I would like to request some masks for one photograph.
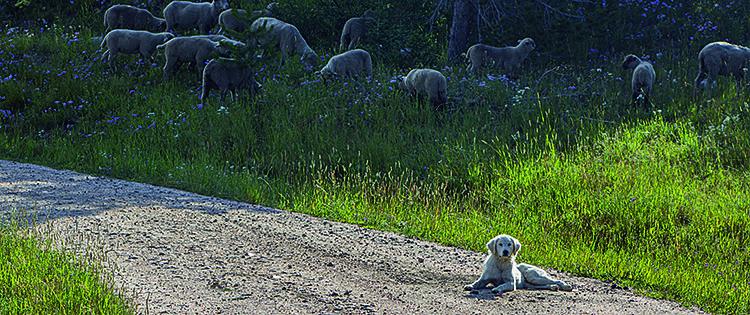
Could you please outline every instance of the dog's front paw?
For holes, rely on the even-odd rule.
[[[561,285],[560,286],[560,290],[565,291],[572,291],[572,286],[567,284],[563,284]]]
[[[496,287],[491,290],[493,294],[498,295],[502,295],[503,291],[498,287]]]
[[[470,284],[465,286],[462,288],[466,291],[473,291],[474,289],[473,284]]]
[[[551,284],[553,285],[550,285],[549,289],[552,291],[557,291],[559,290],[559,286],[555,284]]]

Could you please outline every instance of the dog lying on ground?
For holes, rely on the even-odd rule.
[[[484,263],[482,275],[476,281],[464,287],[465,290],[470,291],[483,289],[490,283],[494,285],[492,292],[496,294],[500,294],[518,289],[555,290],[571,291],[572,287],[563,281],[553,279],[547,272],[540,268],[529,264],[516,264],[515,257],[521,247],[520,241],[508,235],[503,234],[495,237],[486,244],[489,254]]]

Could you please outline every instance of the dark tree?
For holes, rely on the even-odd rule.
[[[448,50],[448,58],[450,62],[456,62],[458,57],[468,49],[468,42],[478,14],[475,4],[479,3],[477,0],[455,0],[453,7],[453,16],[449,35]]]

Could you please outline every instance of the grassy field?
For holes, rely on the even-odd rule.
[[[672,299],[718,313],[749,313],[750,309],[750,110],[747,97],[736,98],[732,80],[720,80],[721,93],[714,100],[693,100],[691,83],[696,71],[693,54],[655,59],[658,82],[653,109],[636,109],[627,104],[627,76],[614,61],[609,68],[537,63],[515,83],[493,76],[463,79],[462,67],[440,68],[449,78],[450,107],[439,113],[401,93],[391,78],[406,71],[390,68],[376,60],[375,81],[364,86],[340,82],[323,85],[294,62],[279,73],[265,68],[257,74],[265,89],[260,97],[219,104],[217,96],[208,104],[198,104],[198,73],[184,70],[175,80],[163,83],[159,67],[136,64],[136,59],[124,57],[119,71],[113,74],[99,60],[91,29],[56,27],[42,33],[19,29],[1,36],[4,75],[0,79],[0,157],[174,187],[306,213],[480,251],[488,239],[499,233],[511,233],[525,244],[520,260],[635,287],[647,295]]]
[[[110,271],[102,270],[100,255],[95,253],[84,259],[53,248],[52,243],[54,236],[48,233],[43,235],[44,241],[35,233],[10,221],[2,221],[0,225],[0,314],[134,314],[134,309],[127,299],[115,293]]]

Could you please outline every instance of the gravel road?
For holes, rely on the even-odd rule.
[[[325,313],[360,314],[485,314],[510,312],[516,314],[681,314],[700,312],[694,309],[686,309],[673,302],[646,298],[601,281],[573,276],[550,270],[551,274],[562,278],[574,286],[574,292],[518,291],[496,297],[486,292],[471,296],[461,289],[480,273],[483,254],[417,240],[401,236],[255,205],[219,199],[173,189],[0,160],[0,213],[29,208],[50,216],[41,225],[58,232],[65,238],[84,240],[69,246],[103,248],[116,267],[112,267],[116,285],[128,292],[137,292],[138,312],[154,314],[318,314]]]

